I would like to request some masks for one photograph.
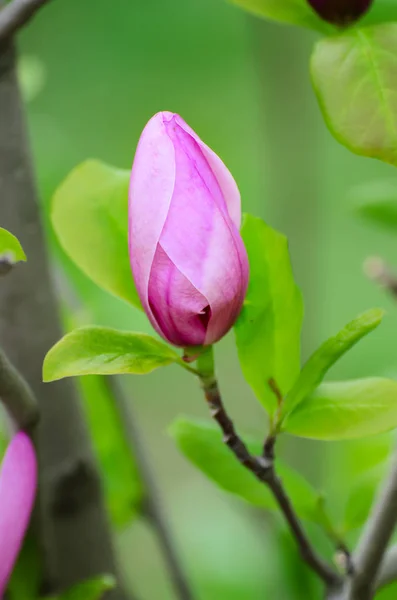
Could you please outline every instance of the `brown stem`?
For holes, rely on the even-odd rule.
[[[39,415],[38,406],[37,402],[30,387],[22,376],[10,362],[4,352],[0,348],[0,399],[19,428],[30,431],[37,423]]]
[[[206,399],[212,416],[220,427],[224,435],[223,440],[243,466],[252,472],[255,477],[269,487],[279,506],[289,526],[293,536],[298,546],[301,557],[323,581],[327,587],[333,588],[339,585],[340,579],[337,573],[325,562],[316,553],[305,533],[280,479],[275,470],[273,461],[271,457],[257,457],[253,456],[237,433],[233,423],[228,415],[222,400],[216,379],[203,378],[202,383]]]
[[[22,105],[15,70],[15,53],[11,41],[3,41],[0,45],[0,222],[20,239],[28,258],[28,263],[12,270],[0,286],[0,341],[11,361],[26,380],[39,402],[40,418],[36,438],[40,467],[37,529],[41,540],[44,575],[49,593],[71,586],[75,583],[101,573],[117,574],[109,524],[105,509],[98,470],[93,455],[88,433],[74,386],[70,380],[43,385],[41,373],[43,359],[48,349],[62,336],[56,299],[50,278],[45,244],[31,162]],[[111,598],[124,598],[121,589],[111,593]]]

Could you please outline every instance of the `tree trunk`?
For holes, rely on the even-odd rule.
[[[19,238],[27,255],[28,263],[15,268],[0,284],[0,341],[11,360],[27,380],[37,397],[40,408],[40,421],[37,431],[37,445],[40,465],[38,506],[37,510],[41,545],[43,553],[44,581],[46,592],[53,592],[100,573],[115,574],[116,568],[109,525],[103,499],[99,474],[74,385],[70,379],[43,385],[41,375],[43,358],[48,350],[62,335],[56,300],[49,273],[49,264],[40,216],[21,99],[15,71],[15,54],[13,44],[8,42],[0,46],[0,224]],[[111,593],[113,599],[124,598],[123,592],[119,590]]]

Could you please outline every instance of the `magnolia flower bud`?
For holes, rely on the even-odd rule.
[[[249,269],[246,251],[239,232],[241,218],[240,195],[233,177],[220,159],[177,114],[162,112],[155,115],[147,124],[140,138],[133,165],[129,196],[129,243],[132,272],[142,304],[153,326],[161,336],[174,345],[183,347],[212,344],[226,334],[236,320],[243,303],[247,287]]]
[[[37,481],[37,468],[35,452],[30,438],[23,432],[19,432],[13,438],[8,447],[1,466],[0,475],[0,598],[2,598],[22,543],[30,518],[35,496]]]
[[[309,3],[318,14],[320,17],[329,22],[338,25],[347,25],[356,21],[368,10],[372,3],[372,0],[308,0]]]

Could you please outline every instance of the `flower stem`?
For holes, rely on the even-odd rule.
[[[212,347],[208,347],[200,356],[197,362],[200,373],[200,379],[211,415],[218,424],[223,433],[223,441],[234,454],[239,462],[252,473],[255,477],[269,488],[278,504],[288,524],[298,546],[302,558],[323,581],[329,589],[340,585],[340,577],[315,551],[305,533],[279,477],[276,472],[272,455],[274,451],[274,443],[271,451],[267,456],[257,457],[252,455],[243,441],[239,436],[230,417],[227,412],[222,400],[215,374],[213,354]]]

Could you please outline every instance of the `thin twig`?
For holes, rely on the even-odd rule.
[[[0,11],[0,42],[11,37],[31,19],[41,7],[50,0],[12,0],[9,4],[5,5]]]
[[[39,414],[37,401],[31,389],[23,377],[11,363],[1,348],[0,351],[0,398],[7,410],[20,429],[31,430],[37,423]]]
[[[132,402],[127,402],[127,398],[117,377],[107,377],[106,381],[112,394],[125,427],[125,433],[132,451],[144,488],[144,498],[143,505],[144,513],[149,520],[157,536],[171,577],[176,591],[180,600],[194,600],[194,595],[175,550],[159,498],[158,490],[145,454],[141,437],[132,408]]]
[[[375,593],[376,582],[383,558],[397,522],[397,453],[396,453],[391,469],[386,478],[384,484],[376,501],[353,558],[354,566],[354,573],[352,577],[348,596],[349,600],[371,600]]]
[[[253,456],[237,433],[233,423],[227,413],[222,401],[216,378],[208,379],[202,377],[202,383],[206,399],[212,416],[220,427],[224,435],[223,440],[243,466],[252,472],[255,477],[269,487],[279,506],[288,524],[297,544],[302,558],[323,581],[327,587],[332,588],[339,586],[340,582],[339,575],[325,562],[316,553],[305,533],[279,477],[277,476],[272,459],[267,457],[257,457]]]

